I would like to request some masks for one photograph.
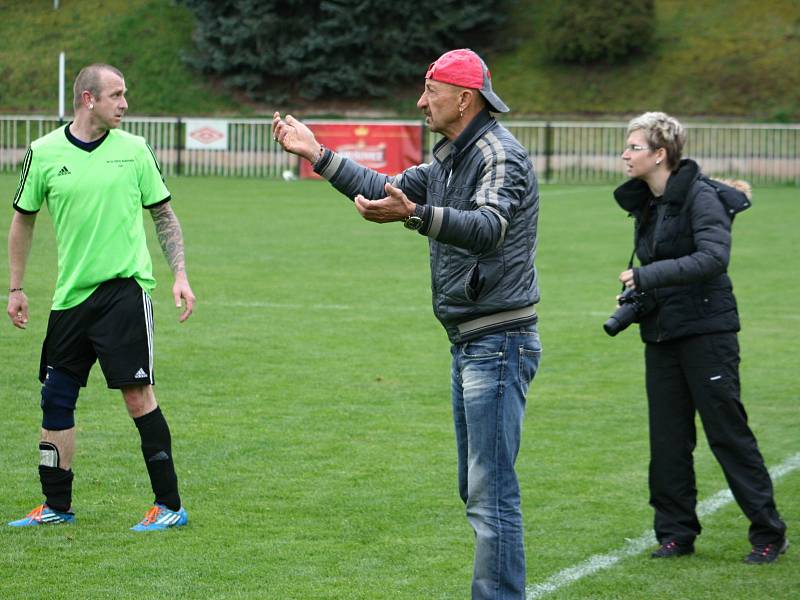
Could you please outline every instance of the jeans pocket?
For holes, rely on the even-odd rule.
[[[520,381],[529,384],[533,379],[538,369],[541,358],[542,350],[541,341],[538,332],[534,331],[525,332],[518,352],[519,358],[519,366],[518,375]]]
[[[534,350],[523,347],[519,347],[519,380],[530,385],[538,369],[541,357],[541,350]]]
[[[503,357],[506,339],[504,334],[490,334],[466,343],[463,348],[463,356],[465,360],[476,360]]]

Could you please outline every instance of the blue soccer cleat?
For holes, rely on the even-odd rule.
[[[72,523],[76,520],[73,512],[62,512],[53,510],[44,503],[34,509],[22,519],[16,520],[8,523],[9,526],[16,527],[24,527],[44,525],[52,525],[65,523]]]
[[[188,521],[188,516],[186,510],[182,507],[177,511],[173,511],[160,504],[156,503],[145,515],[142,521],[130,528],[135,531],[154,531],[163,530],[174,527],[178,527],[186,525]]]

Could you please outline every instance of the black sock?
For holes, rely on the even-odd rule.
[[[171,510],[176,511],[180,509],[181,503],[171,450],[171,437],[167,423],[159,407],[153,411],[133,420],[140,434],[142,452],[150,479],[156,502],[165,506]]]
[[[59,512],[69,512],[71,506],[72,484],[74,473],[70,470],[66,470],[56,467],[52,467],[39,465],[39,473],[42,490],[46,500],[46,504],[52,509]]]

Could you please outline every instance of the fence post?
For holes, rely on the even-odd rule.
[[[544,182],[551,182],[552,170],[551,159],[553,152],[553,130],[551,122],[547,121],[545,127],[545,147],[544,151],[545,155],[545,165]]]
[[[176,136],[176,173],[179,177],[181,174],[181,154],[183,146],[182,123],[181,117],[177,117]]]

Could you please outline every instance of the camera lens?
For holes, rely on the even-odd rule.
[[[630,304],[622,304],[615,312],[604,324],[603,328],[609,336],[615,336],[634,322],[637,315],[637,306]]]

